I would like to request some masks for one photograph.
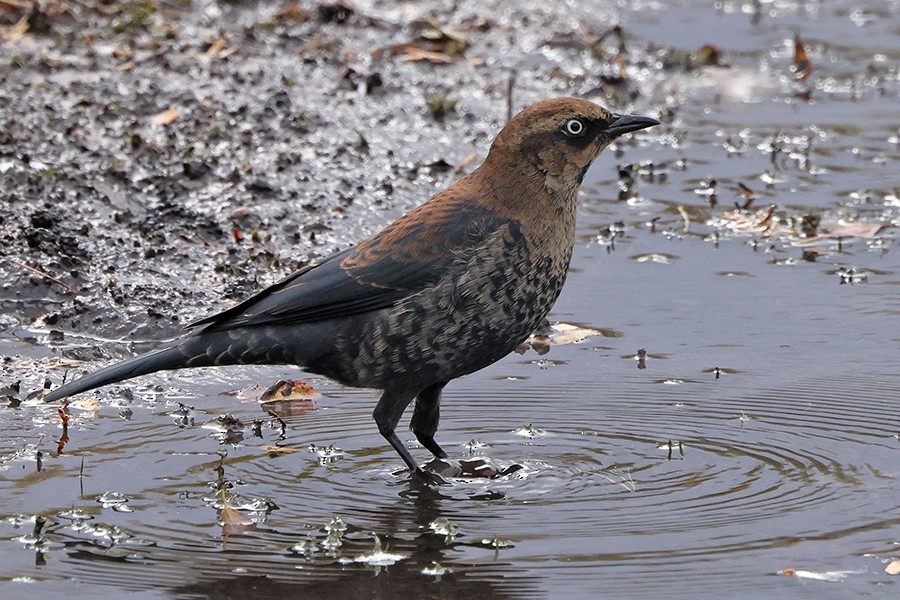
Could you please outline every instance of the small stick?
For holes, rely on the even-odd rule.
[[[55,277],[37,268],[33,267],[14,258],[9,258],[10,261],[25,269],[34,273],[62,286],[70,293],[74,295],[78,293],[72,287]]]

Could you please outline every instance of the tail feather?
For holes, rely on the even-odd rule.
[[[237,364],[292,364],[304,367],[319,360],[333,349],[334,323],[326,324],[305,324],[295,327],[255,327],[209,332],[202,331],[177,340],[150,352],[109,366],[55,389],[44,397],[44,402],[51,402],[102,386],[162,370]],[[297,343],[300,339],[313,341]]]
[[[162,370],[182,368],[187,366],[187,359],[177,346],[173,345],[154,350],[125,361],[108,366],[74,381],[67,383],[52,391],[44,397],[44,402],[51,402],[106,385]]]

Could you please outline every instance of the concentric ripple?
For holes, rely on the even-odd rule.
[[[79,501],[79,462],[67,453],[45,460],[46,470],[29,476],[32,485],[46,486],[52,502],[39,513],[40,526],[14,493],[8,498],[20,517],[0,525],[1,537],[37,554],[54,556],[78,569],[79,579],[102,580],[125,589],[217,585],[231,578],[264,575],[270,582],[287,581],[300,569],[309,573],[308,586],[350,569],[363,573],[387,569],[400,579],[447,564],[484,582],[517,569],[492,562],[498,553],[523,565],[563,558],[573,585],[601,564],[615,570],[623,591],[652,562],[664,577],[678,578],[684,566],[710,560],[726,566],[731,555],[765,551],[788,556],[799,543],[838,543],[842,537],[897,526],[898,516],[885,511],[884,499],[896,482],[897,423],[882,411],[896,388],[893,382],[823,378],[722,397],[715,382],[668,385],[640,375],[625,376],[615,391],[599,394],[594,380],[560,381],[545,368],[549,387],[515,376],[497,394],[467,379],[446,390],[442,442],[454,461],[484,458],[500,470],[515,465],[516,471],[496,478],[460,477],[434,489],[412,482],[396,455],[381,440],[370,417],[374,394],[324,384],[317,408],[284,415],[285,432],[268,422],[255,437],[250,422],[268,417],[259,406],[225,397],[164,398],[132,407],[132,420],[122,421],[117,409],[104,401],[94,417],[71,431],[68,449],[85,457]],[[226,535],[217,521],[221,484],[225,483],[230,503],[252,519],[254,525]],[[245,424],[242,437],[226,441],[205,427],[224,407]],[[194,425],[187,427],[172,417],[172,407],[189,400],[194,407]],[[390,548],[391,565],[379,567],[366,559],[376,542]],[[515,596],[537,593],[523,570]],[[324,460],[316,448],[339,446],[338,460]],[[104,498],[125,500],[131,512],[116,512]],[[92,429],[104,432],[91,446],[79,445]],[[511,370],[540,368],[527,359]],[[426,455],[405,435],[417,458]],[[337,533],[331,530],[336,518],[346,525]],[[14,461],[29,463],[25,452]]]

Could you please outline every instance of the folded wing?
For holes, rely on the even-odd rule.
[[[330,256],[318,264],[304,268],[230,309],[192,324],[199,331],[213,331],[271,324],[293,324],[337,318],[386,308],[406,297],[435,284],[450,272],[463,256],[486,240],[508,221],[476,203],[451,200],[443,203],[429,203],[409,213],[375,236],[354,247]]]

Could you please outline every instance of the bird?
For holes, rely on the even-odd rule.
[[[660,124],[652,117],[616,114],[586,99],[562,97],[538,101],[517,114],[498,132],[481,166],[367,239],[301,269],[229,309],[187,325],[185,334],[148,352],[98,370],[50,391],[43,399],[49,403],[106,385],[163,370],[241,364],[290,364],[348,386],[381,390],[372,415],[380,433],[414,474],[430,479],[395,432],[407,407],[415,401],[409,426],[419,443],[439,460],[449,456],[434,439],[439,425],[441,394],[448,382],[484,368],[513,351],[544,321],[563,288],[574,246],[577,195],[585,173],[601,152],[619,136]]]

